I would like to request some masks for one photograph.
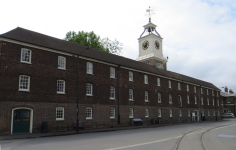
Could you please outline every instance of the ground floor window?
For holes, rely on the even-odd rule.
[[[92,108],[88,107],[86,109],[86,119],[92,119]]]
[[[129,118],[133,118],[133,108],[129,108]]]
[[[110,108],[110,118],[115,118],[115,108]]]
[[[172,109],[170,109],[170,117],[173,117],[172,113]]]
[[[162,115],[161,109],[158,109],[158,117],[161,117]]]
[[[149,109],[147,108],[145,108],[145,117],[148,118],[149,116]]]
[[[64,108],[62,107],[57,107],[56,110],[56,120],[64,120]]]

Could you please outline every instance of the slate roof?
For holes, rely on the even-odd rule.
[[[102,61],[115,64],[122,66],[131,68],[156,74],[183,81],[184,81],[219,90],[216,86],[211,83],[207,82],[180,74],[174,72],[168,71],[161,69],[159,69],[153,66],[149,65],[130,59],[120,56],[104,52],[91,48],[89,49],[84,51],[81,55],[82,56]],[[82,50],[86,48],[86,47],[78,44],[59,39],[39,33],[18,27],[6,33],[0,35],[0,37],[1,37],[22,42],[39,46],[56,50],[73,54],[79,54]]]
[[[221,90],[220,94],[221,96],[226,97],[236,97],[236,94],[226,93],[228,92],[222,92]]]

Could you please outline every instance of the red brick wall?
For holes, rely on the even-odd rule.
[[[73,129],[73,123],[76,119],[77,85],[77,58],[70,56],[60,54],[7,42],[0,42],[0,51],[1,55],[0,64],[0,105],[0,128],[1,134],[9,134],[11,122],[12,109],[18,107],[25,107],[32,108],[34,112],[33,132],[39,132],[43,121],[48,121],[50,129],[50,131]],[[210,89],[208,95],[205,88],[202,94],[200,94],[200,87],[197,85],[197,93],[194,94],[193,85],[189,85],[189,93],[186,89],[186,84],[181,82],[181,90],[178,90],[178,81],[171,81],[172,86],[171,90],[168,86],[168,79],[160,77],[161,83],[160,87],[157,86],[157,77],[152,75],[148,75],[148,84],[144,84],[144,73],[133,71],[134,82],[129,82],[129,70],[120,68],[120,106],[121,124],[125,126],[130,125],[129,112],[130,107],[134,108],[134,114],[135,118],[142,118],[145,124],[150,124],[150,119],[157,117],[157,108],[163,109],[163,115],[162,120],[169,120],[163,122],[174,120],[168,116],[169,108],[177,111],[173,115],[175,120],[189,120],[185,110],[190,109],[192,110],[200,108],[213,110],[216,106],[212,106],[212,94]],[[118,99],[117,95],[118,91],[118,78],[116,73],[116,79],[110,78],[110,66],[106,64],[80,59],[79,62],[79,103],[80,107],[79,111],[80,119],[84,124],[85,128],[89,128],[112,127],[117,125],[118,105]],[[19,85],[19,75],[26,75],[30,76],[30,92],[26,92],[18,91]],[[32,52],[32,64],[20,63],[21,53],[21,48],[29,48]],[[55,121],[56,107],[65,107],[65,121]],[[57,94],[57,80],[65,80],[65,94]],[[57,68],[58,62],[58,56],[62,56],[66,57],[66,70],[61,70]],[[179,107],[178,102],[178,95],[182,95],[183,107],[183,117],[179,119],[178,114]],[[93,120],[85,120],[85,113],[86,107],[93,107]],[[93,86],[93,96],[86,96],[86,83],[91,83]],[[93,75],[86,74],[86,65],[87,61],[93,63]],[[110,86],[116,87],[116,100],[110,100]],[[116,108],[116,119],[110,119],[109,113],[111,108]],[[133,89],[134,95],[134,101],[129,101],[129,89]],[[145,108],[149,108],[150,117],[145,119],[144,114]],[[144,102],[144,92],[148,90],[149,102]],[[162,104],[157,102],[158,92],[161,93]],[[201,107],[199,97],[200,95],[204,97],[204,105]],[[169,104],[169,94],[172,94],[172,98],[173,104]],[[198,104],[195,106],[194,95],[198,97]],[[190,95],[190,104],[187,104],[187,95]],[[210,100],[210,106],[207,105],[207,96]]]

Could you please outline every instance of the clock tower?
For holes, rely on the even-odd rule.
[[[144,28],[144,30],[138,40],[139,44],[139,56],[136,60],[162,69],[167,70],[167,59],[163,57],[163,52],[162,39],[163,39],[160,35],[156,30],[156,25],[151,22],[151,18],[149,18],[149,22],[147,25],[143,26]]]

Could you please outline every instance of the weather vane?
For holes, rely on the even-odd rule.
[[[150,9],[150,7],[149,5],[149,9],[148,9],[145,11],[149,14],[145,14],[149,16],[149,22],[151,22],[151,15],[156,13],[151,13],[151,11],[154,11]]]

